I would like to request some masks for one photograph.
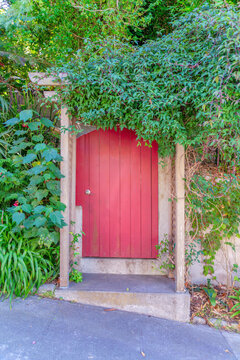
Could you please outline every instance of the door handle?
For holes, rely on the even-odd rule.
[[[90,189],[86,189],[85,192],[86,195],[90,195],[91,193]]]

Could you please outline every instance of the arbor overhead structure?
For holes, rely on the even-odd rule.
[[[65,204],[64,220],[67,225],[60,229],[60,283],[59,296],[88,304],[113,307],[181,321],[189,321],[190,311],[190,296],[185,290],[185,215],[184,146],[177,144],[174,159],[168,157],[165,161],[165,168],[160,165],[161,160],[155,150],[144,146],[138,147],[133,130],[127,129],[123,131],[97,130],[95,126],[81,125],[82,130],[78,135],[72,131],[75,120],[70,118],[67,107],[61,104],[61,172],[63,176],[60,181],[61,191],[61,202]],[[106,301],[106,291],[95,294],[94,289],[90,289],[91,297],[82,287],[84,283],[79,285],[79,291],[74,292],[69,283],[70,262],[75,260],[78,262],[78,269],[84,273],[101,274],[116,276],[135,276],[134,285],[139,278],[139,288],[143,277],[149,276],[149,286],[140,292],[110,292]],[[175,245],[175,287],[173,280],[159,275],[159,261],[156,257],[156,243],[158,246],[166,235]],[[30,80],[39,86],[60,88],[68,83],[67,75],[63,73],[58,77],[43,73],[29,73]],[[88,233],[79,238],[77,259],[72,259],[71,248],[72,233],[83,233],[86,228]],[[97,175],[96,171],[103,172],[106,179],[112,176],[113,181],[109,181],[109,193],[102,187],[100,176],[95,175],[89,181],[88,173]],[[44,91],[44,96],[54,101],[57,94],[55,91]],[[134,231],[134,226],[140,228],[139,237],[145,232],[140,241]],[[118,217],[112,218],[111,205],[117,213],[120,208]],[[150,215],[141,216],[145,211],[144,206],[149,206]],[[145,170],[138,176],[137,164]],[[151,288],[152,281],[160,286],[156,289]],[[134,247],[139,240],[139,255]],[[137,220],[137,212],[142,203],[139,220]],[[115,239],[119,227],[120,240]],[[139,186],[139,195],[133,190]],[[143,184],[143,177],[150,175]],[[83,194],[78,195],[81,190],[81,185],[84,190]],[[123,217],[127,210],[130,216]],[[168,201],[174,195],[174,201]],[[110,229],[113,222],[115,229]],[[116,180],[120,187],[116,188]],[[96,226],[96,216],[99,221]],[[113,149],[117,149],[115,156]],[[130,197],[129,204],[126,199]]]

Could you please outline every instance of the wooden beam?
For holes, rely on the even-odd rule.
[[[70,183],[71,161],[71,140],[70,136],[69,131],[61,132],[61,155],[63,158],[60,169],[62,174],[65,178],[61,178],[61,202],[65,204],[66,208],[63,213],[65,221],[67,225],[60,229],[60,287],[68,287],[69,283],[69,277],[70,255],[70,228],[71,194]],[[65,128],[69,128],[70,123],[69,118],[66,107],[62,106],[61,111],[61,127]]]
[[[55,102],[53,101],[57,101],[57,92],[55,91],[44,91],[43,94],[44,92],[44,97],[50,99],[48,100]]]
[[[65,73],[55,74],[49,75],[48,73],[40,72],[30,72],[28,74],[31,81],[32,82],[38,85],[47,86],[57,86],[70,83],[66,80],[67,74]]]

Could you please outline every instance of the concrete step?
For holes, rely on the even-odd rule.
[[[180,321],[184,322],[188,322],[190,318],[190,295],[187,293],[175,293],[175,284],[173,280],[162,276],[134,275],[96,274],[83,274],[83,282],[78,284],[74,283],[70,284],[69,288],[63,289],[60,288],[55,291],[55,297],[61,299],[72,301],[84,304],[99,306],[138,313],[162,318]]]

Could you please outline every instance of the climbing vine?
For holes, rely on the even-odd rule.
[[[222,164],[218,165],[208,161],[199,159],[193,159],[193,149],[188,149],[186,153],[187,162],[186,177],[186,204],[187,218],[190,224],[190,229],[188,233],[188,239],[190,243],[194,243],[201,242],[202,252],[204,256],[204,264],[203,271],[204,275],[214,275],[214,265],[216,253],[223,244],[230,246],[235,252],[235,244],[232,238],[240,238],[239,230],[240,222],[240,177],[232,172],[228,173],[224,170]]]
[[[239,177],[240,93],[239,81],[240,77],[240,11],[238,6],[220,4],[221,6],[207,4],[181,17],[172,24],[173,32],[140,47],[136,47],[115,41],[107,41],[96,44],[92,42],[86,45],[84,52],[79,51],[70,63],[53,71],[67,73],[69,84],[62,88],[59,95],[69,109],[70,113],[84,123],[94,125],[98,128],[113,128],[117,126],[134,130],[139,138],[143,138],[148,143],[157,140],[159,147],[159,152],[162,157],[173,154],[176,142],[184,145],[186,149],[194,149],[197,164],[214,164],[218,172],[213,176],[207,176],[194,170],[186,183],[188,191],[188,216],[192,225],[191,236],[195,239],[201,239],[205,261],[204,274],[212,273],[215,255],[222,242],[229,243],[228,239],[234,234],[238,234],[239,218]]]

